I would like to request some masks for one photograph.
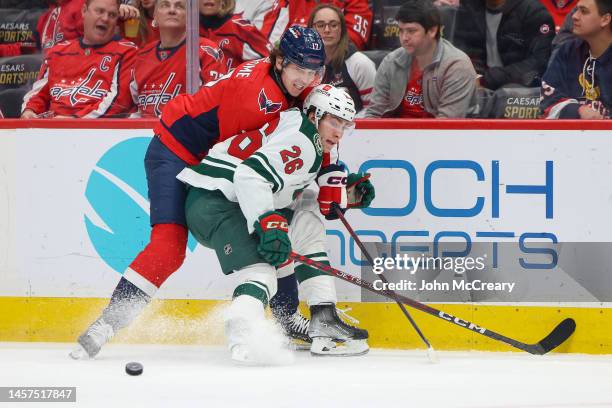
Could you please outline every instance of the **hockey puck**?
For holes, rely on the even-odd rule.
[[[143,365],[137,362],[130,362],[126,364],[125,369],[126,373],[132,376],[142,375],[143,371]]]

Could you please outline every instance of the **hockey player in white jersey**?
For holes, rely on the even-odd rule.
[[[304,112],[294,109],[281,113],[280,118],[255,131],[237,135],[215,146],[199,165],[184,169],[177,177],[191,186],[186,203],[186,215],[189,229],[200,243],[216,251],[223,273],[238,273],[241,283],[235,288],[226,319],[226,332],[232,359],[239,362],[259,364],[274,363],[258,345],[258,328],[265,325],[264,310],[277,288],[277,267],[286,261],[291,250],[327,263],[325,230],[321,220],[313,213],[300,208],[300,195],[319,175],[324,153],[330,152],[338,143],[346,131],[354,126],[355,109],[353,101],[347,93],[330,85],[320,85],[311,92],[304,103]],[[311,353],[321,355],[358,355],[368,351],[367,331],[345,324],[336,313],[336,294],[333,278],[311,268],[296,270],[301,292],[310,307],[311,317],[308,334],[312,339]],[[337,198],[346,206],[346,190]]]

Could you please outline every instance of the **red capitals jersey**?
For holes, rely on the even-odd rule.
[[[276,0],[274,7],[265,17],[261,31],[272,44],[278,41],[285,30],[292,25],[297,25],[306,26],[310,15],[313,8],[321,3],[333,4],[344,12],[349,39],[361,50],[365,49],[370,37],[373,13],[368,4],[368,0]]]
[[[422,78],[423,72],[417,65],[415,59],[411,65],[410,74],[405,93],[400,104],[396,117],[405,118],[431,118],[435,117],[425,110],[423,99]]]
[[[160,48],[160,42],[152,42],[139,51],[135,62],[132,81],[130,88],[134,102],[138,107],[138,114],[134,116],[145,117],[159,117],[164,106],[178,95],[185,93],[186,83],[186,46],[184,40],[179,46],[165,49]],[[199,56],[201,69],[200,74],[201,84],[217,79],[226,73],[226,69],[222,54],[214,43],[204,38],[200,38]]]
[[[288,108],[289,104],[283,92],[271,74],[272,65],[267,58],[244,63],[218,81],[209,82],[194,95],[180,95],[167,104],[162,113],[160,122],[154,129],[155,133],[165,145],[179,157],[191,165],[199,164],[208,151],[217,141],[221,141],[241,132],[258,129],[265,124],[280,116],[280,112]]]
[[[562,26],[567,14],[571,12],[574,7],[576,7],[578,0],[539,0],[544,5],[551,15],[553,19],[555,24],[556,32],[559,32],[561,26]]]
[[[129,87],[133,65],[138,48],[132,43],[117,38],[101,46],[86,46],[79,40],[60,42],[49,51],[41,67],[38,79],[34,84],[32,90],[25,95],[22,110],[30,109],[38,114],[46,113],[86,118],[108,117],[128,113],[133,106]]]
[[[265,37],[261,33],[249,20],[242,19],[240,14],[236,14],[223,18],[213,17],[213,18],[201,16],[200,21],[200,36],[207,38],[217,44],[219,48],[223,53],[229,70],[234,68],[246,61],[263,58],[268,56],[272,48]]]
[[[83,25],[82,10],[85,0],[60,0],[58,5],[50,6],[49,10],[42,15],[38,21],[37,28],[40,38],[40,43],[42,48],[45,53],[57,43],[64,41],[77,39],[83,35]]]

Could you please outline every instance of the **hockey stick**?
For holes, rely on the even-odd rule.
[[[341,209],[336,203],[332,203],[332,206],[336,214],[358,246],[363,254],[371,265],[374,265],[374,260],[367,250],[365,246],[354,231],[353,229],[346,219]],[[438,359],[432,346],[420,329],[417,324],[401,302],[397,300],[395,300],[398,306],[427,347],[427,351],[430,361],[437,363]],[[384,283],[388,283],[388,280],[381,273],[379,276]]]
[[[466,329],[480,334],[491,339],[505,343],[520,350],[536,355],[542,355],[547,353],[554,349],[568,339],[574,331],[576,327],[575,321],[571,318],[566,318],[561,322],[545,337],[540,341],[534,344],[528,344],[508,337],[454,316],[407,297],[388,290],[376,290],[372,283],[363,280],[357,277],[329,266],[313,260],[292,251],[289,256],[290,259],[305,264],[343,280],[359,286],[372,292],[402,303],[419,310]]]

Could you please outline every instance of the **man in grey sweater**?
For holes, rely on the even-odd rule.
[[[476,73],[468,56],[449,42],[440,38],[441,21],[439,11],[430,0],[409,0],[399,10],[396,18],[399,23],[401,48],[395,50],[385,57],[377,71],[374,89],[365,117],[373,118],[386,117],[409,118],[462,118],[477,112],[476,93]]]

